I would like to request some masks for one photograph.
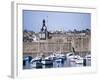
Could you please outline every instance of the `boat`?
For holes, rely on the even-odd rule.
[[[75,62],[77,64],[83,64],[83,58],[79,58],[81,59],[76,59]]]
[[[44,65],[52,65],[53,64],[53,60],[52,60],[49,58],[44,58],[46,59],[42,59],[41,63]]]
[[[90,61],[91,59],[91,55],[89,54],[90,55],[86,55],[85,58]]]
[[[24,56],[23,59],[23,66],[26,66],[26,62],[29,64],[32,59],[32,57],[30,56]]]
[[[36,57],[34,58],[30,61],[30,64],[33,69],[34,68],[42,68],[41,57]]]
[[[75,55],[71,52],[70,52],[66,54],[66,58],[70,58],[68,57]]]
[[[85,56],[86,61],[86,65],[89,66],[91,66],[91,55],[89,54]]]
[[[73,55],[68,57],[70,61],[71,62],[75,62],[77,64],[83,64],[83,58],[78,55]]]

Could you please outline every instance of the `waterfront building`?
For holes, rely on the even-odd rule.
[[[91,35],[90,31],[88,32],[65,32],[67,33],[63,32],[54,32],[50,33],[47,29],[47,27],[45,23],[45,20],[43,20],[42,28],[41,29],[39,33],[28,32],[24,33],[23,39],[26,39],[24,40],[23,41],[23,55],[30,55],[34,57],[38,55],[45,54],[43,55],[47,56],[51,54],[56,52],[65,54],[69,52],[74,52],[74,54],[79,54],[81,56],[85,56],[85,55],[90,53],[91,51]],[[30,39],[30,34],[31,36],[32,38],[31,37]],[[32,35],[33,35],[35,36],[32,37]],[[33,40],[29,40],[32,39],[33,39]],[[33,38],[34,37],[34,39]]]

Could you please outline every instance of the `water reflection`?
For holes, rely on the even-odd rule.
[[[47,64],[42,64],[42,62],[38,63],[35,64],[34,62],[34,66],[33,68],[33,64],[32,64],[27,61],[26,62],[24,67],[23,65],[23,69],[36,69],[49,68],[55,68],[68,67],[83,67],[85,65],[82,63],[77,63],[74,61],[70,61],[70,59],[67,59],[62,61],[58,60],[54,60],[53,63]],[[86,66],[91,66],[91,61],[90,60],[86,60]]]

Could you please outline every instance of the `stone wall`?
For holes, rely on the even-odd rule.
[[[59,52],[64,53],[71,52],[72,50],[72,46],[74,48],[76,52],[82,53],[87,52],[91,52],[91,46],[90,48],[91,44],[91,36],[89,35],[80,35],[82,34],[79,35],[75,34],[77,35],[64,36],[56,37],[56,36],[51,38],[51,39],[46,40],[42,40],[35,42],[24,42],[23,45],[23,51],[24,55],[27,54],[33,54],[34,55],[42,53],[46,54],[55,52]]]

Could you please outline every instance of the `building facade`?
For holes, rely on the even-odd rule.
[[[69,52],[73,52],[73,50],[74,48],[74,52],[77,54],[84,55],[91,52],[91,46],[90,48],[91,44],[91,38],[90,34],[82,33],[75,34],[73,33],[70,33],[66,34],[52,34],[52,38],[51,39],[41,40],[30,42],[24,42],[23,45],[23,54],[25,55],[29,55],[33,56],[33,57],[42,53],[43,54],[47,55],[51,54],[55,52],[63,53],[65,54]]]

